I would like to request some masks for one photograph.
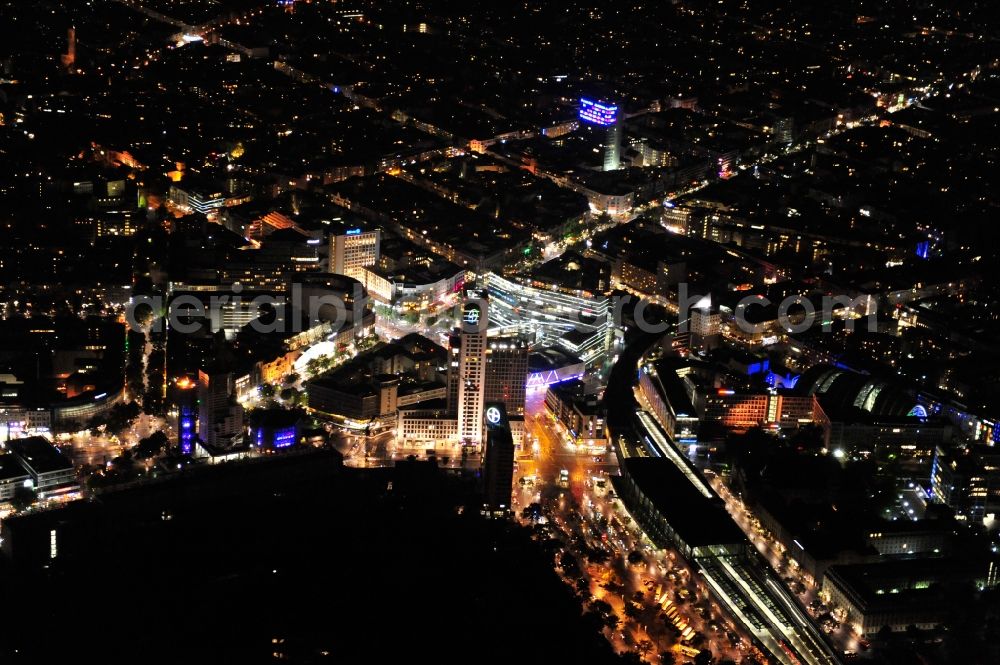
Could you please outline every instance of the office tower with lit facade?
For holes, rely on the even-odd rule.
[[[579,117],[583,122],[596,128],[604,131],[602,142],[603,158],[603,171],[609,171],[618,170],[621,166],[621,148],[623,133],[623,115],[620,111],[619,106],[605,101],[597,101],[581,97],[579,105]]]
[[[329,267],[331,273],[346,275],[355,279],[363,279],[363,268],[376,265],[380,257],[381,233],[379,229],[366,230],[360,227],[352,227],[332,232],[329,239]]]
[[[706,351],[718,348],[721,344],[721,315],[718,308],[706,307],[697,307],[690,310],[690,348],[697,351]]]
[[[504,403],[508,412],[517,415],[524,415],[525,398],[528,369],[529,343],[524,337],[515,335],[490,337],[487,343],[484,399],[488,402],[496,401]]]
[[[492,517],[502,517],[510,512],[513,477],[513,469],[515,450],[512,433],[504,404],[500,402],[486,402],[484,412],[484,423],[486,431],[486,440],[483,459],[484,499],[483,514]]]
[[[242,439],[244,423],[243,418],[243,408],[236,402],[234,392],[235,387],[233,373],[221,367],[213,365],[199,371],[198,390],[199,415],[198,420],[198,437],[208,450],[230,447]]]
[[[600,294],[592,297],[575,295],[549,288],[542,288],[512,280],[491,272],[484,275],[490,300],[491,327],[504,332],[517,331],[528,338],[536,347],[558,346],[590,365],[603,361],[609,349],[613,335],[612,330],[613,307],[610,297]]]
[[[957,519],[973,523],[993,522],[1000,511],[1000,454],[991,446],[976,445],[963,449],[938,445],[934,454],[930,479],[932,494],[935,501],[946,505],[955,511]]]
[[[448,370],[448,387],[449,409],[457,414],[459,439],[464,444],[480,446],[483,436],[483,408],[486,383],[487,331],[486,301],[469,302],[464,305],[461,331],[452,337]]]

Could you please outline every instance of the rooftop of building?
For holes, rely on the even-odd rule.
[[[515,228],[499,219],[447,200],[404,180],[385,174],[379,174],[365,178],[352,178],[329,186],[330,191],[345,197],[353,203],[369,210],[376,216],[387,218],[431,242],[454,249],[471,258],[482,258],[517,247],[530,239],[530,232]]]
[[[303,420],[304,414],[299,410],[276,408],[260,409],[254,410],[249,413],[249,422],[251,427],[276,428],[282,428],[295,426],[300,424]]]
[[[925,519],[913,520],[909,519],[897,520],[878,519],[870,522],[867,526],[868,533],[878,533],[884,535],[934,534],[944,534],[953,533],[957,527],[955,522],[950,519]]]
[[[364,372],[359,368],[355,367],[342,371],[334,370],[309,381],[309,387],[323,388],[360,398],[369,397],[378,395],[382,386],[391,383],[399,383],[399,377],[387,374],[371,375]]]
[[[432,341],[416,333],[412,333],[394,342],[381,343],[341,365],[309,381],[309,385],[326,388],[361,397],[373,395],[377,395],[383,384],[394,382],[398,384],[400,393],[415,392],[429,388],[437,384],[423,384],[413,379],[412,375],[379,374],[374,371],[379,367],[376,361],[387,361],[399,355],[405,356],[414,362],[444,362],[447,357],[447,351]],[[423,388],[414,388],[417,384]]]
[[[15,439],[7,442],[6,447],[12,454],[17,455],[22,462],[27,465],[36,473],[49,473],[73,469],[73,464],[53,445],[43,437],[30,437],[22,439]]]
[[[398,395],[402,396],[409,395],[414,395],[445,388],[446,386],[443,382],[433,381],[402,381],[398,390]],[[421,402],[422,405],[430,402],[432,400],[426,400]]]
[[[569,366],[584,363],[581,359],[571,354],[552,347],[547,347],[529,353],[529,370],[532,372],[555,370]]]
[[[874,417],[903,417],[915,414],[916,400],[905,393],[902,387],[896,383],[835,366],[821,364],[812,367],[803,374],[796,386],[796,390],[805,395],[816,395],[828,416],[835,419],[864,417],[858,411],[864,411]]]
[[[19,462],[13,454],[0,454],[0,482],[10,481],[25,478],[27,478],[29,474]]]
[[[396,284],[402,284],[404,288],[409,287],[421,286],[435,283],[445,279],[450,279],[460,274],[464,275],[465,268],[439,257],[434,257],[434,260],[411,262],[404,266],[398,266],[391,269],[384,269],[376,267],[369,269],[374,273],[379,275]]]
[[[691,547],[699,547],[717,545],[739,545],[745,542],[745,536],[725,510],[721,501],[708,499],[697,490],[672,461],[662,458],[642,458],[636,457],[623,460],[624,471],[632,479],[646,497],[685,543]]]
[[[660,225],[651,223],[641,217],[628,224],[618,226],[595,237],[590,246],[593,253],[615,260],[619,259],[655,273],[660,263],[668,264],[684,262],[702,256],[709,248],[695,241],[676,234],[669,233]]]
[[[563,292],[571,291],[581,295],[597,295],[605,293],[610,289],[611,266],[608,262],[586,257],[571,250],[557,258],[547,261],[531,271],[530,280],[533,285],[556,289]]]
[[[654,365],[658,379],[655,384],[676,415],[696,416],[696,412],[685,389],[683,380],[676,372],[676,363],[671,360],[657,361]]]
[[[939,591],[939,584],[970,583],[985,575],[987,568],[986,563],[971,565],[969,561],[951,558],[929,557],[919,558],[886,560],[873,563],[843,564],[831,566],[826,573],[827,578],[842,588],[847,588],[866,609],[871,610],[879,607],[907,605],[936,595]]]
[[[400,354],[405,355],[413,361],[418,361],[446,359],[448,353],[445,348],[419,333],[409,333],[403,337],[391,342],[380,344],[369,351],[370,357],[388,359]]]
[[[473,153],[465,156],[409,166],[407,172],[415,181],[439,190],[442,195],[451,195],[458,201],[485,213],[493,215],[521,228],[550,232],[562,229],[567,222],[581,217],[589,211],[587,199],[582,194],[560,187],[547,178],[538,177],[525,170],[516,168],[487,156]]]
[[[578,379],[571,380],[562,382],[557,384],[553,384],[548,387],[548,391],[552,392],[561,398],[568,401],[578,398],[584,397],[586,393],[586,384],[582,381]]]

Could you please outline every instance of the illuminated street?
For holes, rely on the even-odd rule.
[[[569,551],[581,562],[583,576],[587,581],[589,598],[609,603],[621,624],[620,629],[604,631],[609,640],[621,651],[634,651],[639,644],[648,641],[652,646],[645,656],[653,663],[659,651],[670,650],[693,649],[689,640],[680,641],[679,634],[667,629],[667,625],[690,627],[686,635],[699,636],[716,657],[740,660],[747,652],[749,641],[741,638],[739,632],[695,580],[674,551],[656,549],[642,534],[610,489],[609,474],[615,474],[617,467],[613,453],[600,453],[598,463],[591,452],[578,452],[562,438],[564,429],[555,423],[544,407],[542,390],[529,393],[527,420],[531,436],[538,444],[534,451],[523,451],[518,458],[518,475],[528,482],[515,484],[514,508],[521,509],[534,502],[541,503],[549,524]],[[557,480],[562,469],[569,470],[569,488],[558,487]],[[642,595],[633,619],[624,609],[637,599],[636,593]],[[632,566],[627,557],[632,551],[641,553],[643,562]],[[677,610],[669,620],[665,612],[675,606]],[[589,560],[594,552],[600,552],[599,561]]]

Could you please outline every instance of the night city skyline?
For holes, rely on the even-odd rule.
[[[1000,662],[1000,229],[1000,31],[987,0],[760,0],[553,3],[396,0],[0,0],[0,589],[0,663],[392,663],[648,663],[654,665],[990,665]]]

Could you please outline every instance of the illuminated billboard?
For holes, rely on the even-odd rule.
[[[268,446],[275,449],[280,449],[293,446],[297,442],[298,436],[298,429],[295,425],[277,429],[273,429],[265,425],[261,425],[251,429],[251,435],[257,447],[261,447]]]
[[[579,118],[584,121],[593,124],[601,126],[609,126],[613,125],[617,122],[619,109],[617,105],[610,104],[591,100],[585,98],[581,98],[579,108]]]
[[[274,435],[273,444],[274,448],[283,448],[291,446],[296,442],[296,427],[291,427],[275,431]]]
[[[510,427],[504,403],[499,402],[493,402],[485,404],[484,416],[486,427],[490,431],[499,429],[509,431]]]
[[[579,370],[579,365],[546,370],[530,373],[527,378],[526,385],[527,389],[547,388],[548,386],[571,380],[583,378],[583,371]]]
[[[489,323],[486,311],[487,306],[486,299],[467,300],[462,306],[461,321],[461,330],[463,334],[479,334],[485,332]]]
[[[462,319],[464,323],[470,326],[478,326],[481,318],[481,309],[477,304],[467,303],[464,308]]]

